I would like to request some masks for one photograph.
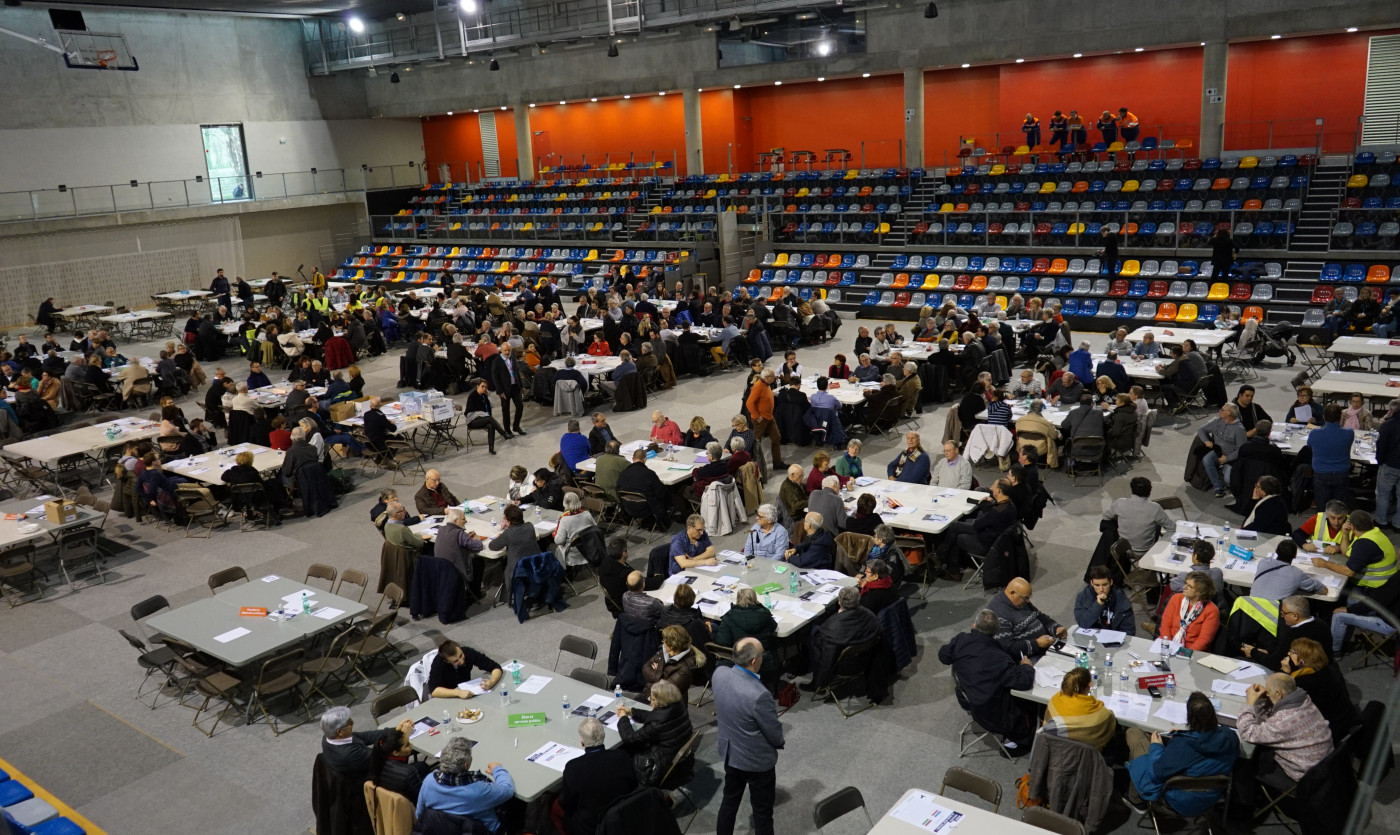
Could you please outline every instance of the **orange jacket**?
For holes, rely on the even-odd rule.
[[[595,356],[611,356],[611,350],[607,342],[594,342],[589,344],[588,354]]]
[[[771,388],[761,381],[756,381],[746,402],[747,407],[752,418],[756,420],[761,419],[772,421],[774,417],[774,396]]]
[[[1188,648],[1198,651],[1209,651],[1220,625],[1219,610],[1213,602],[1207,602],[1202,612],[1188,627],[1183,645]],[[1175,638],[1176,633],[1180,627],[1180,609],[1184,596],[1182,592],[1172,595],[1165,608],[1158,636],[1170,640]]]

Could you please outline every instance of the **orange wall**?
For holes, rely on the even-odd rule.
[[[1360,33],[1235,44],[1229,48],[1226,99],[1226,147],[1261,147],[1270,138],[1268,120],[1273,120],[1274,145],[1312,146],[1318,129],[1313,119],[1322,117],[1325,149],[1350,152],[1363,108],[1369,37]]]
[[[985,148],[1021,143],[1021,117],[1029,110],[1042,119],[1043,132],[1054,109],[1077,109],[1091,124],[1102,110],[1128,106],[1142,121],[1142,135],[1198,139],[1203,51],[1196,47],[1120,55],[925,72],[925,165],[939,167],[955,157],[961,136],[972,136]],[[863,141],[867,167],[897,166],[904,129],[902,75],[709,90],[701,94],[705,167],[710,172],[755,170],[757,153],[775,147],[819,152],[842,146],[858,156]],[[1263,147],[1269,129],[1240,123],[1275,120],[1274,144],[1287,144],[1289,131],[1297,134],[1296,145],[1311,144],[1314,117],[1324,118],[1328,149],[1349,150],[1362,108],[1368,35],[1363,33],[1234,44],[1229,49],[1226,150]],[[553,154],[546,162],[600,161],[605,154],[679,159],[678,173],[684,174],[684,115],[679,92],[662,97],[650,93],[626,100],[540,105],[530,113],[537,157]],[[424,119],[425,151],[432,170],[440,160],[454,163],[454,179],[460,179],[463,160],[476,178],[481,156],[480,135],[475,114]],[[516,176],[514,126],[511,111],[496,111],[503,175]],[[1091,127],[1091,142],[1100,137]]]
[[[815,151],[821,157],[827,148],[845,148],[853,154],[858,166],[863,141],[866,167],[892,167],[900,165],[900,147],[903,137],[903,75],[888,75],[866,79],[851,79],[746,88],[736,92],[736,97],[747,100],[753,131],[750,153],[737,157],[745,166],[737,170],[755,170],[758,152],[781,146],[790,154],[797,150]]]

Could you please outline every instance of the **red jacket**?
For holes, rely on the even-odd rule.
[[[771,388],[760,380],[754,384],[746,402],[751,417],[756,420],[761,419],[770,421],[774,420],[774,407],[775,399]]]
[[[1199,616],[1188,626],[1183,645],[1187,648],[1198,651],[1209,651],[1220,625],[1219,610],[1213,602],[1207,602]],[[1159,636],[1166,639],[1174,639],[1181,623],[1180,610],[1184,594],[1176,593],[1169,600],[1163,613]]]

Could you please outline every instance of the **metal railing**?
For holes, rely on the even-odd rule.
[[[325,194],[349,193],[396,187],[420,186],[426,183],[422,166],[417,163],[349,169],[311,170],[215,178],[198,177],[191,179],[141,182],[136,180],[123,184],[69,187],[0,193],[0,222],[20,221],[226,204]]]
[[[372,234],[375,238],[396,240],[521,241],[602,241],[606,242],[638,240],[632,236],[633,228],[657,216],[632,214],[597,213],[593,214],[548,215],[371,215]],[[684,232],[668,233],[662,240],[710,240],[714,231],[691,230]],[[692,223],[715,222],[715,217],[691,218]]]

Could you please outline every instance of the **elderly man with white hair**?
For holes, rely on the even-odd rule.
[[[846,513],[840,492],[840,481],[837,475],[829,475],[822,480],[821,487],[810,494],[808,500],[808,509],[822,518],[824,528],[834,536],[844,528],[846,521]]]
[[[802,523],[806,534],[805,538],[794,547],[787,549],[785,559],[796,568],[833,570],[835,566],[836,545],[833,534],[825,528],[822,514],[808,511]]]
[[[782,560],[788,548],[789,538],[786,529],[778,523],[778,513],[774,504],[766,503],[757,507],[755,523],[747,534],[743,550],[744,554],[760,558]]]
[[[1125,328],[1119,328],[1110,336],[1106,348],[1106,352],[1115,352],[1121,356],[1126,356],[1132,354],[1133,346],[1127,337],[1129,331]]]
[[[354,722],[349,707],[335,706],[323,713],[320,719],[320,726],[323,737],[322,744],[322,755],[327,766],[342,776],[357,783],[367,778],[371,757],[371,747],[396,729],[380,729],[358,732],[354,732]],[[413,720],[405,717],[395,728],[406,735],[411,732]]]
[[[430,809],[452,815],[473,817],[493,833],[501,832],[503,826],[495,810],[514,796],[515,786],[512,777],[500,762],[490,762],[486,767],[487,779],[471,771],[473,742],[462,736],[456,736],[449,740],[439,756],[438,770],[423,781],[416,809],[416,815],[420,824],[424,822],[425,812]]]
[[[1238,419],[1238,406],[1228,402],[1220,407],[1218,417],[1202,426],[1197,433],[1197,437],[1209,451],[1202,457],[1203,467],[1214,489],[1216,498],[1225,497],[1230,466],[1237,460],[1240,449],[1247,440],[1246,431]]]
[[[605,747],[605,726],[597,718],[586,718],[579,724],[578,735],[583,754],[565,764],[560,792],[551,808],[551,816],[558,831],[564,835],[593,835],[607,810],[617,800],[637,788],[638,784],[631,753],[621,746],[610,750]]]

